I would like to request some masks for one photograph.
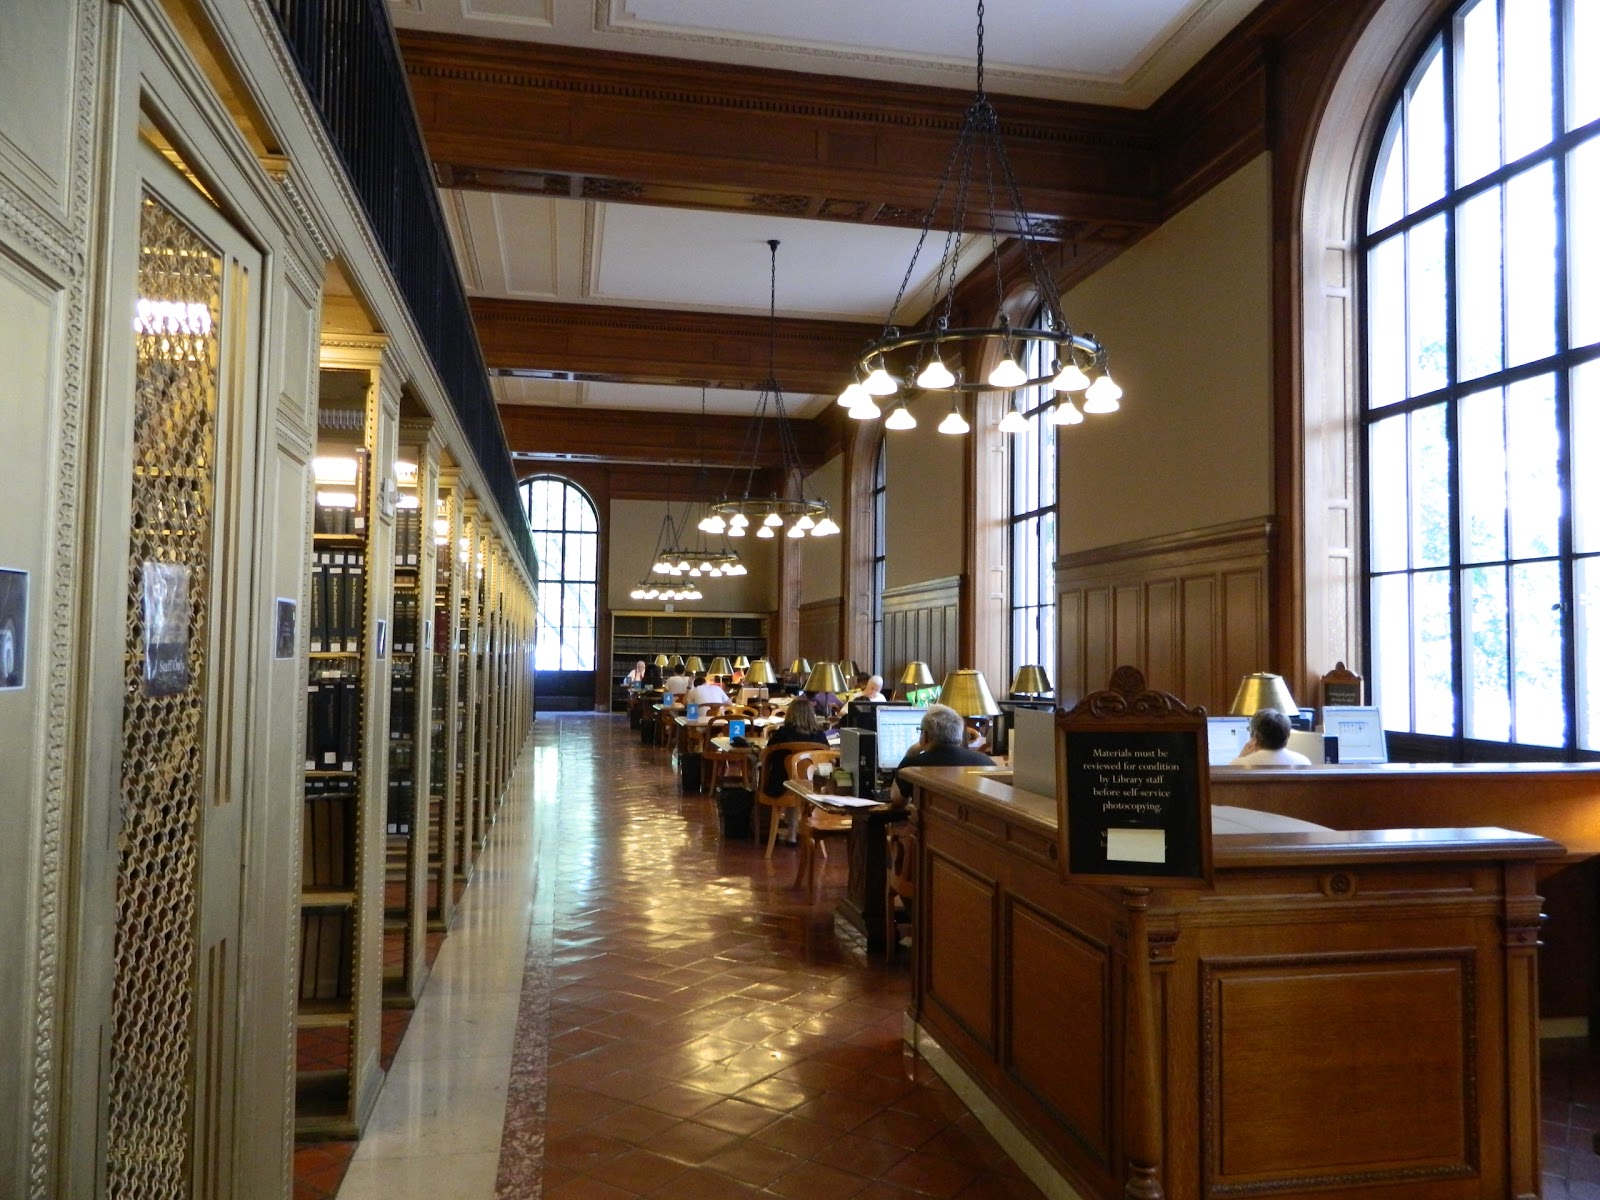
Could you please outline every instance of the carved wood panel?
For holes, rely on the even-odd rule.
[[[995,1044],[995,987],[997,976],[995,917],[999,886],[944,855],[931,855],[928,860],[928,910],[932,916],[931,927],[944,931],[938,940],[929,944],[926,960],[926,1002],[940,1006],[991,1054]]]
[[[884,591],[882,599],[884,662],[873,665],[892,685],[908,662],[919,660],[927,663],[936,682],[959,667],[959,578],[948,577]]]
[[[839,598],[831,598],[799,606],[798,612],[798,639],[799,653],[813,662],[824,660],[837,660],[843,657],[842,638],[843,601]]]

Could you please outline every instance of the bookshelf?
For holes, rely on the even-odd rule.
[[[753,613],[670,613],[617,610],[611,616],[612,643],[611,674],[613,708],[625,707],[626,697],[618,683],[640,659],[651,662],[657,654],[699,655],[707,664],[715,655],[726,655],[730,660],[741,654],[753,660],[766,655],[768,647],[768,615]]]
[[[459,675],[455,650],[459,640],[459,587],[461,576],[458,549],[462,535],[461,504],[455,469],[445,466],[440,473],[435,521],[435,570],[433,610],[430,715],[430,802],[428,880],[428,919],[431,930],[446,931],[454,913],[459,799],[457,768],[459,745],[454,717],[458,710]]]
[[[483,553],[483,523],[476,499],[469,494],[462,501],[462,535],[457,544],[455,676],[456,682],[454,713],[456,809],[456,878],[464,885],[475,862],[482,820],[482,794],[477,784],[478,689],[480,681],[476,665],[479,632],[481,564]]]
[[[307,695],[302,813],[296,1095],[297,1136],[357,1137],[382,1083],[379,1048],[383,948],[384,826],[390,764],[386,750],[391,661],[377,644],[378,621],[390,611],[394,577],[384,567],[393,551],[393,515],[376,502],[393,463],[399,390],[384,370],[383,339],[343,337],[323,345],[310,545]]]

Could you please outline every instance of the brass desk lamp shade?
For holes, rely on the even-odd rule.
[[[1011,685],[1011,694],[1018,695],[1040,696],[1052,692],[1053,688],[1042,666],[1036,665],[1024,665],[1018,669],[1016,676]]]
[[[848,686],[853,686],[854,678],[858,672],[855,662],[849,659],[840,659],[836,666]]]
[[[1244,675],[1232,703],[1231,714],[1249,716],[1264,708],[1276,709],[1288,717],[1294,717],[1299,713],[1299,709],[1282,677],[1273,673],[1258,672]]]
[[[750,663],[744,678],[744,683],[751,686],[770,685],[777,681],[769,661],[763,658],[759,658]]]
[[[844,679],[837,664],[830,662],[820,662],[810,671],[803,688],[808,692],[828,692],[836,695],[845,690]]]
[[[959,669],[948,674],[942,684],[939,702],[953,709],[963,717],[983,717],[999,715],[1001,711],[982,673],[975,669]]]
[[[811,662],[803,658],[796,658],[791,664],[788,672],[790,676],[803,676],[808,675],[812,668]]]
[[[658,653],[653,660],[654,664],[659,668],[664,668],[669,666],[669,659],[664,653]]]
[[[684,660],[682,656],[674,653],[671,657],[668,665],[673,669],[681,669],[684,665]]]
[[[914,660],[906,665],[899,681],[901,690],[932,687],[936,685],[927,663],[919,660]]]
[[[733,673],[728,659],[724,656],[715,656],[707,669],[708,676],[728,677]]]
[[[706,670],[703,661],[698,655],[692,655],[684,663],[685,670],[691,673],[696,673]]]
[[[738,670],[743,671],[748,669],[751,664],[747,656],[740,655],[733,660],[733,667]]]

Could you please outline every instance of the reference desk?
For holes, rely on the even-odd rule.
[[[1060,873],[1055,801],[955,768],[910,768],[919,834],[912,1016],[918,1043],[980,1093],[1025,1140],[1034,1158],[1092,1200],[1136,1194],[1192,1200],[1226,1196],[1428,1199],[1537,1196],[1538,1186],[1537,868],[1565,853],[1553,840],[1493,827],[1213,835],[1215,878],[1212,890],[1135,889],[1064,882]],[[1138,1019],[1137,994],[1153,996],[1153,1011]]]

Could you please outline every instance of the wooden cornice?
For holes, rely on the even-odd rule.
[[[501,404],[499,411],[509,450],[519,462],[560,461],[636,464],[696,469],[703,460],[719,484],[729,469],[748,470],[752,457],[750,446],[752,418],[644,411]],[[801,468],[813,471],[831,456],[826,429],[812,421],[789,422]],[[782,454],[774,424],[769,418],[756,459],[758,471],[782,468]]]
[[[443,186],[919,227],[972,96],[965,91],[724,65],[712,70],[688,60],[407,31],[398,36],[430,156]],[[996,97],[1007,149],[1037,237],[1124,245],[1154,226],[1159,214],[1155,144],[1145,113],[1021,97]],[[973,195],[969,215],[971,229],[988,229],[989,215]]]
[[[774,325],[768,317],[478,298],[470,303],[486,365],[492,371],[522,371],[557,378],[759,390],[769,373],[769,347],[777,380],[786,395],[835,394],[849,382],[853,361],[864,345],[882,331],[880,326],[853,322],[781,318]]]

